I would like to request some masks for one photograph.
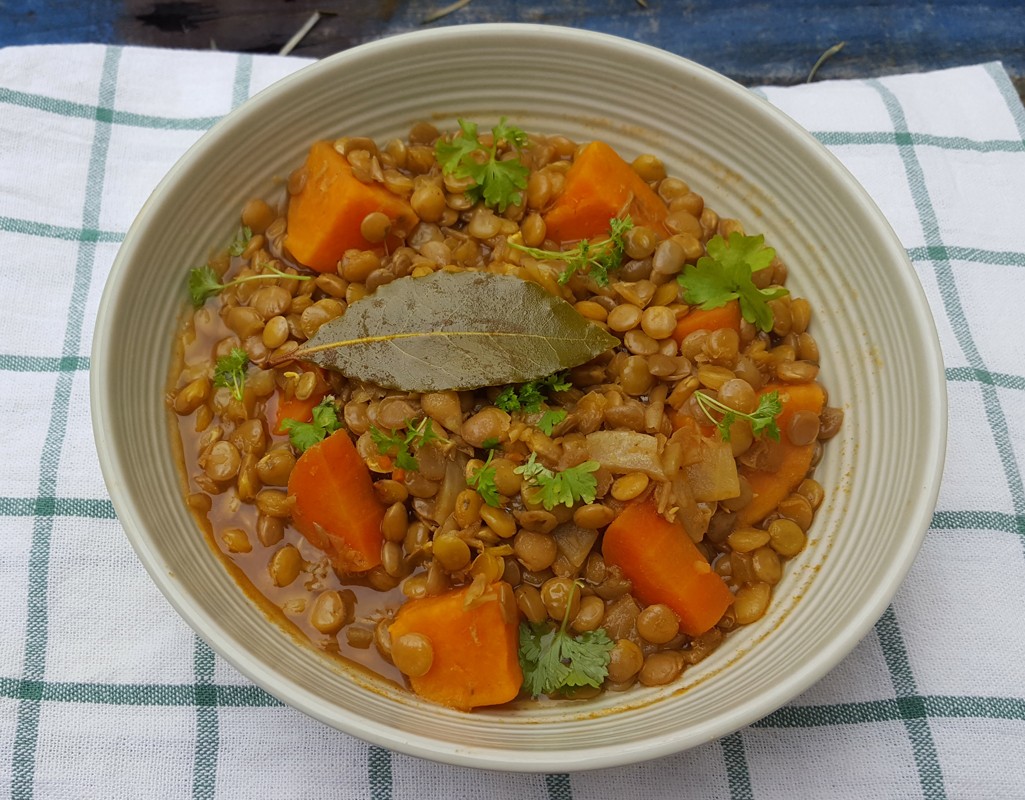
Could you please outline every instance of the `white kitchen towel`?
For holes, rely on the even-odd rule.
[[[986,64],[937,72],[759,90],[813,133],[860,179],[896,229],[922,281],[940,332],[950,399],[949,448],[938,505],[920,555],[889,609],[851,655],[804,695],[749,728],[684,753],[634,766],[572,775],[507,774],[450,767],[390,753],[331,729],[277,702],[222,661],[184,625],[150,582],[123,535],[100,477],[89,418],[89,353],[98,300],[116,250],[148,193],[179,156],[214,122],[261,88],[307,63],[287,58],[82,45],[0,49],[0,420],[0,792],[15,798],[440,798],[587,800],[711,798],[749,799],[1025,798],[1025,323],[1025,112],[1000,64]]]

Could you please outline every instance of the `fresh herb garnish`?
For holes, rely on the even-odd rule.
[[[188,287],[193,304],[197,308],[201,307],[208,298],[216,295],[230,286],[256,280],[269,280],[281,278],[296,280],[310,280],[313,276],[288,274],[268,265],[269,272],[245,276],[223,283],[215,271],[208,264],[204,266],[192,269],[189,276]]]
[[[546,436],[551,436],[554,428],[564,420],[569,414],[563,409],[547,410],[538,421],[537,426]]]
[[[494,450],[500,446],[500,439],[497,437],[487,437],[482,443],[481,448],[487,450]]]
[[[775,441],[780,441],[780,433],[776,420],[782,410],[778,391],[774,391],[761,396],[757,407],[753,413],[738,412],[701,391],[693,393],[704,414],[715,424],[723,441],[730,441],[730,428],[737,419],[746,419],[750,421],[754,435],[764,434]],[[712,413],[713,409],[723,415],[718,421]]]
[[[527,462],[513,470],[522,476],[529,485],[536,486],[538,490],[534,497],[549,511],[559,504],[571,507],[578,502],[590,503],[594,501],[597,489],[597,480],[593,473],[601,466],[597,461],[587,461],[559,472],[553,472],[536,461],[536,453],[532,452]]]
[[[520,204],[522,197],[521,190],[526,187],[530,170],[517,159],[499,159],[499,148],[504,142],[518,151],[526,146],[528,140],[525,131],[507,124],[504,117],[492,128],[493,144],[489,147],[484,145],[478,137],[478,125],[459,118],[460,132],[449,139],[439,138],[435,146],[436,157],[444,173],[460,178],[471,178],[475,184],[467,190],[467,195],[475,202],[482,199],[486,205],[495,208],[501,213],[510,205]],[[478,159],[480,154],[484,156],[483,160]]]
[[[566,373],[555,373],[544,378],[522,384],[517,387],[511,385],[504,388],[495,399],[494,405],[507,413],[522,411],[530,414],[541,410],[542,403],[546,400],[546,393],[551,392],[566,391],[573,386]]]
[[[301,453],[323,440],[329,435],[342,428],[342,423],[338,416],[338,411],[333,396],[328,395],[312,409],[312,422],[304,422],[291,418],[284,419],[280,427],[287,431],[292,445]]]
[[[566,608],[561,624],[557,629],[546,623],[521,622],[519,634],[519,658],[524,678],[524,685],[533,697],[552,694],[566,688],[586,686],[600,687],[608,673],[608,665],[614,644],[602,628],[572,636],[567,630],[573,595],[578,586],[575,581],[567,599]]]
[[[244,226],[240,230],[238,234],[229,247],[228,251],[231,256],[241,256],[248,246],[252,238],[252,231],[248,226]]]
[[[564,251],[547,250],[525,246],[513,240],[508,241],[511,246],[540,260],[561,260],[567,265],[558,278],[559,284],[565,284],[578,271],[587,272],[599,286],[607,286],[609,282],[609,273],[619,268],[621,264],[625,247],[624,234],[634,226],[631,217],[610,219],[609,237],[595,242],[581,240],[574,248]]]
[[[744,236],[735,232],[730,234],[728,243],[719,235],[712,237],[706,245],[707,255],[700,258],[695,265],[687,265],[677,279],[684,291],[684,299],[690,304],[705,309],[721,307],[731,300],[739,298],[740,308],[744,319],[765,331],[771,331],[774,317],[767,302],[788,294],[786,288],[759,289],[752,281],[753,274],[769,267],[776,256],[774,248],[764,246],[764,236]]]
[[[214,386],[228,388],[235,400],[242,401],[247,368],[249,364],[249,358],[246,350],[237,347],[232,349],[228,355],[218,358],[214,372]]]
[[[380,454],[389,456],[394,458],[395,467],[409,471],[415,471],[419,469],[419,464],[413,452],[430,442],[444,439],[433,431],[431,419],[427,416],[414,426],[411,420],[407,422],[408,428],[404,431],[391,430],[387,433],[372,425],[369,430],[373,441],[377,447]]]
[[[492,464],[494,453],[493,449],[489,451],[487,459],[482,466],[469,476],[468,481],[469,486],[477,491],[487,505],[498,508],[501,504],[498,490],[495,481],[496,469]]]

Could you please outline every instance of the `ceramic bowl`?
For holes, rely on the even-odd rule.
[[[119,518],[143,565],[177,611],[218,653],[272,695],[335,728],[392,750],[445,762],[499,770],[564,771],[613,766],[670,754],[721,737],[770,713],[809,687],[842,659],[879,618],[909,568],[927,528],[939,484],[945,445],[945,390],[937,335],[922,291],[900,242],[865,191],[815,139],[758,95],[690,61],[641,44],[585,31],[543,26],[501,24],[444,28],[398,36],[358,47],[307,67],[264,91],[214,126],[172,169],[142,209],[120,249],[102,298],[92,357],[92,409],[102,469]],[[737,217],[751,233],[762,232],[790,267],[789,288],[815,307],[814,328],[831,403],[845,408],[846,422],[815,473],[828,495],[817,516],[806,551],[788,564],[766,618],[732,634],[721,648],[673,684],[530,708],[462,713],[432,705],[357,671],[341,668],[273,625],[245,596],[205,543],[183,502],[164,402],[174,331],[186,304],[186,271],[231,238],[243,202],[298,166],[312,140],[348,135],[399,137],[420,119],[453,129],[459,116],[491,124],[503,115],[527,131],[561,132],[577,140],[604,139],[629,158],[644,151],[662,155],[670,174],[682,177],[723,216]]]

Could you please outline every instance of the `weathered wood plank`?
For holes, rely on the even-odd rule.
[[[793,84],[803,81],[822,51],[843,40],[845,49],[821,67],[819,78],[869,77],[994,60],[1002,60],[1021,92],[1025,90],[1025,0],[995,0],[974,4],[959,0],[936,0],[932,2],[796,0],[781,4],[744,0],[648,0],[646,8],[635,0],[572,0],[554,3],[525,0],[476,0],[432,25],[504,21],[568,25],[625,36],[696,60],[745,84]],[[324,0],[124,0],[119,4],[94,0],[24,0],[0,16],[0,43],[95,41],[186,48],[276,53],[316,10],[335,13],[324,17],[293,51],[297,55],[320,57],[384,36],[424,28],[423,20],[450,0],[383,0],[379,2]]]

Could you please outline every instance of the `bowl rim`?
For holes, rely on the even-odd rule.
[[[771,713],[804,691],[839,663],[880,618],[909,570],[927,532],[939,491],[945,454],[947,419],[947,390],[938,335],[922,285],[892,227],[866,191],[836,157],[801,126],[762,97],[709,68],[659,48],[609,34],[575,28],[529,23],[483,23],[442,27],[399,34],[360,45],[305,66],[261,91],[215,124],[189,148],[157,185],[129,228],[115,258],[100,300],[91,354],[90,386],[92,423],[102,473],[115,511],[134,550],[159,590],[191,628],[219,655],[270,695],[312,717],[356,737],[391,750],[452,765],[520,772],[563,772],[623,765],[669,755],[726,735]],[[668,64],[697,81],[709,82],[734,100],[771,117],[790,132],[809,157],[849,191],[851,200],[876,221],[895,264],[900,264],[899,279],[915,301],[916,323],[923,327],[935,404],[923,410],[935,432],[928,478],[918,493],[913,529],[906,532],[904,543],[870,604],[863,605],[853,623],[777,684],[776,693],[732,710],[700,728],[685,733],[667,734],[623,748],[612,745],[539,753],[492,748],[454,747],[424,735],[412,736],[366,717],[357,717],[344,710],[329,715],[316,695],[234,647],[233,639],[217,620],[170,579],[155,547],[144,535],[135,502],[121,478],[125,464],[103,433],[113,425],[107,403],[101,402],[108,387],[106,356],[110,350],[112,309],[118,304],[120,276],[131,261],[140,232],[151,223],[152,211],[171,190],[180,174],[187,172],[221,135],[245,129],[281,96],[302,86],[313,74],[340,69],[369,55],[393,52],[428,39],[452,43],[482,34],[584,43],[636,54]]]

